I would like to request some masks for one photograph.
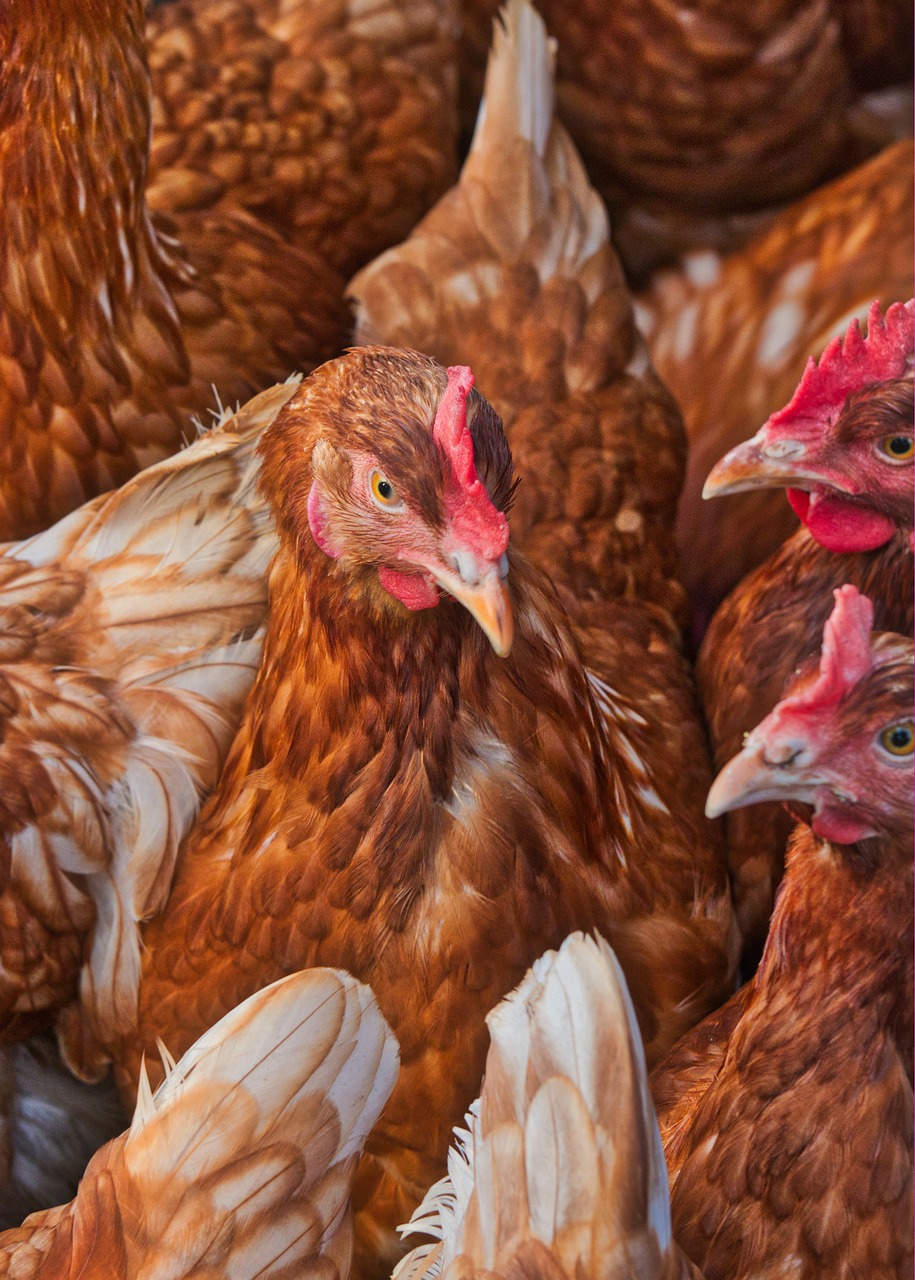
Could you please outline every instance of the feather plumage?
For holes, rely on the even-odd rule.
[[[62,1061],[53,1035],[45,1031],[24,1042],[0,1047],[0,1074],[7,1073],[8,1089],[0,1089],[0,1127],[6,1126],[9,1160],[5,1177],[0,1169],[0,1231],[18,1226],[28,1214],[67,1201],[73,1196],[89,1161],[99,1147],[124,1130],[129,1120],[111,1076],[92,1084],[76,1079]]]
[[[401,1043],[405,1070],[368,1148],[356,1189],[359,1275],[377,1274],[399,1254],[394,1230],[443,1168],[450,1131],[477,1092],[485,1054],[485,1015],[542,952],[579,927],[608,935],[627,974],[651,1059],[730,990],[737,943],[722,851],[702,808],[711,770],[675,619],[683,595],[672,571],[669,536],[682,460],[682,432],[674,405],[647,369],[603,213],[567,140],[552,126],[545,160],[519,126],[543,138],[550,66],[545,32],[531,9],[515,5],[492,72],[510,81],[490,101],[506,104],[481,122],[486,148],[470,155],[471,171],[403,247],[377,264],[385,317],[440,330],[451,372],[415,351],[363,346],[317,370],[264,439],[263,477],[281,528],[282,547],[271,569],[270,623],[264,659],[217,794],[182,851],[171,901],[146,928],[140,1021],[143,1044],[193,1035],[254,986],[307,963],[343,964],[371,984]],[[474,464],[494,531],[513,501],[507,557],[461,542],[453,488],[469,496],[462,449],[442,450],[434,427],[446,396],[457,414],[470,362],[477,382],[464,402]],[[570,340],[550,308],[517,339],[518,286],[536,299],[542,267],[544,297],[563,299]],[[514,615],[514,646],[503,660],[486,641],[508,635],[491,610],[485,636],[459,593]],[[129,1088],[136,1079],[138,1046],[125,1034],[111,1048]],[[482,221],[463,256],[455,231],[478,214]],[[486,389],[507,415],[509,441],[492,406],[478,392]],[[517,163],[511,175],[500,170],[503,142]],[[523,471],[515,498],[509,443]],[[368,483],[373,475],[391,489],[382,501]],[[569,485],[550,467],[569,457]],[[398,293],[398,278],[423,282]],[[411,276],[413,254],[428,271]]]
[[[611,948],[601,939],[572,934],[559,950],[539,959],[519,986],[487,1018],[492,1041],[487,1058],[483,1089],[449,1153],[449,1177],[431,1189],[404,1233],[432,1235],[441,1243],[417,1247],[397,1267],[394,1280],[483,1275],[563,1277],[686,1277],[692,1274],[672,1239],[666,1169],[648,1083],[639,1030],[624,977]]]
[[[216,779],[260,655],[266,598],[264,571],[276,539],[266,502],[257,494],[254,448],[260,433],[297,389],[295,379],[256,398],[185,451],[137,476],[119,491],[93,500],[44,533],[0,550],[0,706],[4,734],[0,745],[3,953],[2,1010],[7,1035],[76,998],[78,971],[85,1024],[68,1012],[61,1027],[71,1063],[91,1074],[96,1068],[92,1041],[134,1013],[140,963],[138,922],[161,907],[168,894],[177,848]]]
[[[0,1274],[28,1279],[34,1276],[199,1276],[216,1272],[255,1279],[320,1269],[321,1274],[346,1280],[352,1249],[351,1180],[361,1148],[397,1077],[397,1045],[369,990],[340,971],[314,970],[283,979],[249,998],[204,1035],[171,1070],[161,1088],[137,1107],[130,1130],[101,1149],[90,1162],[75,1199],[67,1205],[32,1216],[21,1228],[0,1235]]]

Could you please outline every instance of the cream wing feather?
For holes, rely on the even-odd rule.
[[[399,1074],[397,1044],[369,989],[341,971],[314,968],[285,978],[251,996],[201,1037],[175,1066],[154,1096],[142,1088],[131,1129],[101,1149],[90,1162],[76,1198],[68,1205],[33,1216],[20,1228],[0,1235],[0,1276],[53,1280],[78,1274],[86,1280],[117,1275],[123,1280],[179,1280],[224,1275],[237,1280],[319,1274],[329,1280],[348,1277],[352,1247],[350,1186],[362,1147]]]
[[[606,941],[574,933],[557,952],[547,952],[488,1018],[492,1040],[481,1094],[449,1155],[449,1176],[430,1191],[405,1231],[435,1235],[439,1243],[419,1246],[400,1263],[396,1280],[416,1280],[441,1274],[453,1280],[476,1273],[623,1280],[693,1276],[672,1239],[666,1170],[657,1122],[650,1097],[640,1034],[622,970]]]
[[[156,910],[167,896],[177,849],[216,779],[259,660],[266,595],[265,569],[276,542],[271,519],[256,486],[255,446],[261,432],[295,390],[298,378],[261,394],[181,453],[139,474],[119,490],[93,500],[38,536],[0,549],[0,907],[3,918],[0,1017],[5,1021],[73,1000],[80,965],[85,1025],[70,1010],[63,1019],[62,1039],[71,1064],[90,1077],[100,1068],[91,1041],[133,1018],[139,970],[138,921]]]

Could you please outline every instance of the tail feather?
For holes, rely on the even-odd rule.
[[[397,1280],[444,1274],[460,1258],[455,1275],[471,1270],[507,1273],[519,1255],[549,1257],[549,1270],[571,1277],[671,1277],[690,1274],[671,1237],[668,1185],[659,1131],[650,1097],[641,1037],[622,971],[608,943],[573,933],[560,950],[543,955],[516,990],[488,1017],[492,1040],[481,1097],[467,1117],[468,1130],[449,1154],[449,1178],[428,1193],[408,1229],[437,1237],[441,1244],[420,1246],[401,1263]]]
[[[250,997],[201,1037],[170,1072],[154,1097],[144,1090],[129,1131],[100,1150],[89,1164],[75,1200],[64,1209],[33,1216],[23,1229],[0,1238],[0,1271],[31,1276],[102,1274],[105,1261],[117,1262],[117,1274],[179,1277],[202,1274],[266,1277],[294,1274],[348,1275],[352,1248],[350,1185],[361,1150],[399,1073],[396,1042],[369,990],[341,971],[314,969],[288,977]]]
[[[585,391],[602,384],[609,371],[605,338],[597,349],[588,325],[589,309],[600,303],[599,326],[618,309],[620,328],[631,308],[618,264],[610,246],[608,217],[569,137],[555,119],[554,54],[543,21],[529,0],[510,0],[496,25],[484,96],[472,145],[457,185],[447,193],[402,244],[386,252],[354,277],[347,290],[357,309],[356,341],[416,347],[446,363],[471,363],[481,386],[509,426],[523,399],[534,397],[539,377],[549,377],[542,346],[525,353],[520,329],[526,308],[549,307],[567,388]],[[536,274],[536,290],[551,292],[538,303],[531,296],[531,268]],[[525,398],[516,393],[514,382],[528,386]]]

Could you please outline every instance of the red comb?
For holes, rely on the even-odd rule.
[[[871,636],[874,610],[871,601],[852,585],[846,585],[834,591],[835,606],[825,624],[818,676],[814,682],[796,695],[787,697],[780,706],[797,710],[808,711],[821,706],[837,704],[872,667]]]
[[[449,491],[446,501],[451,529],[458,540],[488,561],[495,561],[505,552],[509,537],[507,518],[495,508],[475,469],[473,439],[467,422],[466,399],[474,383],[474,375],[468,366],[454,366],[447,369],[448,384],[437,409],[433,426],[433,438],[448,458],[455,487]]]
[[[828,410],[841,408],[848,395],[866,385],[902,376],[911,365],[915,346],[915,323],[913,301],[894,303],[888,308],[885,319],[881,314],[879,302],[872,302],[869,313],[867,336],[863,338],[857,317],[851,322],[844,338],[837,337],[828,344],[818,362],[809,358],[801,381],[789,403],[769,418],[767,426],[797,425],[796,419],[819,419]]]
[[[477,481],[473,453],[473,442],[466,418],[466,399],[476,379],[468,366],[454,366],[447,369],[448,384],[437,410],[433,426],[433,437],[443,450],[450,461],[453,474],[461,485],[471,485]]]

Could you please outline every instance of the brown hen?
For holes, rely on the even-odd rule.
[[[628,976],[652,1059],[728,990],[733,970],[732,913],[722,862],[682,776],[702,778],[701,741],[687,720],[677,774],[662,775],[652,760],[654,708],[610,690],[583,662],[578,639],[549,581],[506,543],[513,468],[501,424],[464,369],[445,370],[420,354],[366,347],[323,367],[310,377],[263,438],[262,482],[280,523],[281,547],[270,572],[270,618],[260,670],[218,788],[183,849],[167,909],[145,928],[138,1043],[151,1051],[158,1037],[176,1051],[256,987],[307,964],[339,964],[370,983],[402,1046],[402,1079],[372,1138],[356,1184],[358,1275],[378,1274],[399,1252],[393,1232],[442,1170],[450,1133],[479,1088],[486,1043],[484,1014],[517,982],[533,959],[577,927],[598,928],[611,938]],[[140,1055],[134,1029],[125,1025],[117,1055],[134,1080]],[[600,641],[616,653],[652,641],[633,627]],[[641,660],[650,673],[662,660],[648,652]]]
[[[357,310],[357,339],[414,347],[445,363],[471,362],[479,382],[502,417],[521,479],[513,507],[512,536],[564,591],[567,607],[585,611],[610,598],[637,614],[648,605],[660,630],[659,646],[675,642],[684,606],[670,534],[684,466],[684,430],[675,406],[654,373],[633,320],[632,301],[610,242],[606,213],[565,130],[554,121],[553,56],[542,23],[531,6],[518,2],[506,6],[506,29],[498,25],[480,122],[458,185],[439,202],[402,245],[388,251],[355,277],[348,288]]]
[[[354,33],[343,6],[323,6],[324,43],[300,65],[292,51],[309,33],[297,36],[293,17],[312,14],[315,6],[300,6],[289,19],[288,44],[265,33],[221,73],[236,90],[229,101],[172,66],[165,86],[176,94],[171,130],[162,141],[155,195],[169,217],[146,206],[151,104],[142,0],[78,0],[66,6],[40,0],[24,7],[0,4],[0,422],[0,539],[26,536],[177,448],[192,432],[189,417],[216,393],[230,403],[298,369],[309,368],[339,350],[349,325],[340,276],[328,258],[328,242],[339,235],[346,272],[401,233],[450,178],[449,137],[427,134],[449,116],[448,77],[425,44],[440,16],[409,22],[395,11],[358,10]],[[242,206],[259,204],[247,188],[233,201],[230,174],[241,145],[251,148],[252,182],[260,174],[280,199],[282,166],[307,169],[310,154],[319,188],[303,195],[301,217],[310,225],[297,244],[283,208],[272,227]],[[215,173],[223,160],[223,183],[207,203],[185,175],[203,154]],[[170,30],[169,48],[194,55],[194,31],[173,27],[188,11],[151,18]],[[305,95],[307,120],[284,132],[275,116]],[[180,143],[189,150],[169,183],[162,165]],[[381,69],[368,56],[377,28],[386,33]],[[280,152],[271,170],[264,152],[265,138],[277,135]],[[207,9],[211,22],[231,23],[225,4]],[[405,134],[419,132],[395,162],[393,130],[402,143]],[[241,126],[241,141],[219,148],[220,128],[233,138]],[[268,105],[262,98],[269,67],[276,71]],[[195,36],[215,38],[205,23]]]
[[[600,0],[538,0],[537,7],[558,44],[557,89],[560,115],[611,210],[615,242],[632,277],[693,248],[734,248],[779,206],[802,195],[911,130],[911,94],[888,116],[881,101],[871,105],[852,81],[860,75],[867,87],[911,81],[912,8],[899,0],[772,0],[750,6],[722,0],[695,3],[630,0],[609,5]],[[498,0],[463,0],[465,27],[462,51],[464,117],[472,122]]]
[[[151,11],[146,21],[153,95],[153,140],[147,196],[153,209],[174,213],[243,209],[256,215],[301,249],[315,252],[346,276],[405,234],[453,180],[456,168],[458,0],[178,0]]]
[[[166,901],[179,842],[198,817],[203,797],[216,781],[260,656],[266,600],[265,568],[276,541],[266,504],[256,491],[252,456],[259,433],[297,389],[295,382],[267,391],[183,453],[144,471],[115,493],[97,498],[39,536],[1,549],[0,569],[0,1039],[20,1038],[58,1009],[69,1063],[91,1077],[97,1069],[93,1040],[134,1015],[140,959],[137,921]],[[66,1006],[80,998],[80,1019]]]
[[[790,1273],[821,1280],[859,1276],[908,1277],[912,1268],[912,1036],[913,928],[912,759],[913,650],[911,641],[888,633],[871,638],[872,607],[851,586],[842,588],[825,631],[819,667],[806,668],[774,712],[749,735],[743,750],[720,775],[709,797],[710,813],[775,797],[800,805],[809,823],[795,829],[762,963],[753,981],[710,1026],[703,1023],[653,1072],[652,1085],[664,1104],[661,1115],[672,1188],[672,1218],[676,1239],[709,1280],[779,1280]]]
[[[684,272],[662,276],[639,300],[639,319],[655,364],[683,410],[691,447],[676,530],[699,636],[719,603],[741,578],[765,560],[797,528],[788,507],[775,493],[754,490],[713,509],[702,501],[701,490],[712,465],[790,398],[811,352],[818,353],[857,316],[863,320],[875,297],[884,305],[911,297],[913,245],[912,143],[904,142],[788,209],[738,253],[722,259],[710,253],[688,260]]]
[[[88,1280],[230,1276],[240,1280],[318,1273],[330,1280],[348,1280],[352,1250],[352,1218],[348,1203],[352,1177],[364,1142],[397,1077],[397,1046],[370,992],[346,974],[315,970],[292,976],[256,994],[207,1032],[172,1070],[153,1099],[145,1081],[130,1129],[94,1155],[72,1203],[31,1215],[20,1228],[0,1233],[0,1276],[28,1280],[62,1280],[77,1275]]]
[[[836,338],[816,366],[812,361],[791,403],[771,417],[755,438],[729,453],[709,476],[708,490],[724,494],[750,487],[787,486],[792,505],[806,526],[728,596],[713,618],[698,658],[697,679],[719,767],[738,750],[744,736],[776,701],[794,667],[814,653],[837,586],[852,582],[873,601],[880,629],[913,634],[913,348],[915,344],[912,303],[892,305],[884,319],[874,303],[866,340],[854,321],[843,341]],[[779,807],[767,805],[727,816],[728,853],[736,905],[751,964],[759,957],[791,823]]]

